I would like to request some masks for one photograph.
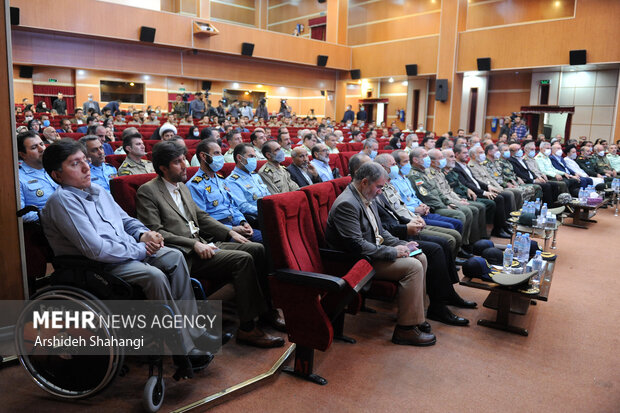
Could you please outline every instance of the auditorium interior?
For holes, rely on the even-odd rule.
[[[0,300],[29,300],[34,285],[26,267],[32,253],[18,211],[24,207],[20,200],[18,131],[30,128],[24,113],[29,108],[41,124],[57,129],[91,98],[103,107],[114,100],[123,116],[110,135],[112,150],[125,145],[121,132],[131,125],[131,111],[157,114],[156,125],[138,125],[150,160],[154,136],[182,98],[188,108],[199,91],[214,105],[266,105],[267,119],[248,118],[242,140],[249,143],[255,127],[263,127],[274,140],[280,127],[288,127],[293,147],[302,145],[302,131],[326,128],[343,131],[339,154],[329,156],[346,176],[348,159],[366,147],[349,136],[351,126],[360,124],[363,135],[375,126],[380,155],[411,133],[421,144],[431,131],[435,139],[476,136],[497,142],[507,121],[521,115],[533,137],[557,138],[564,148],[573,138],[580,146],[605,140],[605,147],[620,143],[620,0],[3,0],[0,78],[0,101],[6,109],[0,117],[0,140],[8,161],[0,162],[0,224],[3,234],[0,252]],[[269,412],[573,412],[610,413],[620,411],[620,255],[618,194],[607,188],[603,203],[585,211],[591,221],[579,227],[569,200],[557,217],[562,222],[543,248],[553,259],[553,287],[548,279],[544,298],[513,297],[514,289],[477,288],[460,269],[454,288],[460,296],[476,302],[478,307],[457,309],[470,323],[463,328],[429,321],[438,343],[428,348],[396,345],[391,342],[398,309],[395,291],[371,295],[374,282],[352,273],[359,265],[312,284],[315,301],[281,298],[288,334],[266,327],[269,333],[284,338],[285,346],[263,350],[231,341],[218,351],[211,363],[188,380],[172,380],[173,365],[169,357],[163,361],[165,392],[160,411]],[[90,397],[56,396],[34,378],[13,346],[14,326],[0,317],[0,412],[142,412],[150,363],[128,356],[106,385]],[[265,216],[271,203],[259,201],[259,219],[269,260],[310,261],[311,272],[331,271],[320,259],[317,235],[304,239],[306,229],[327,216],[314,213],[310,190],[301,188],[304,216]],[[207,126],[236,128],[240,119],[230,116],[183,123],[177,116],[174,133],[186,139],[189,162],[198,142],[188,135]],[[225,330],[236,331],[234,292],[228,284],[209,298],[223,301]],[[291,250],[269,237],[292,220],[300,224],[282,237],[301,237]],[[336,288],[349,292],[332,324],[329,300]],[[501,318],[502,311],[514,330],[488,328],[477,320]],[[65,96],[67,114],[48,113],[60,92]],[[278,283],[277,271],[271,285],[299,293],[301,285]],[[307,305],[322,315],[293,317]],[[78,139],[84,135],[73,129],[59,137]],[[108,155],[105,162],[123,162],[125,155]],[[510,240],[491,236],[501,251]],[[517,301],[527,307],[522,313],[510,306]],[[41,279],[55,270],[46,263]],[[342,191],[333,180],[333,198]],[[286,366],[304,377],[283,373]],[[137,204],[117,198],[122,207]],[[236,167],[226,163],[226,177]]]

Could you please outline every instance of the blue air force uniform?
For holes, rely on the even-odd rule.
[[[241,212],[244,214],[258,215],[257,206],[257,199],[271,194],[268,189],[260,177],[255,171],[250,174],[236,167],[232,172],[225,180],[229,187]]]
[[[90,163],[91,177],[91,182],[95,183],[103,187],[106,191],[110,192],[110,186],[109,181],[114,177],[118,176],[117,170],[114,166],[104,163],[98,167]]]
[[[21,200],[21,208],[31,205],[38,207],[41,210],[45,205],[47,200],[58,186],[46,172],[44,169],[35,169],[23,162],[19,167],[20,196]],[[31,212],[23,216],[24,222],[34,222],[38,221],[38,214],[35,212]]]

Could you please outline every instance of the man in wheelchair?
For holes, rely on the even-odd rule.
[[[164,301],[177,314],[194,315],[198,312],[191,284],[188,269],[182,252],[164,246],[162,235],[149,229],[136,219],[130,217],[116,203],[110,194],[99,185],[91,183],[89,163],[82,145],[70,139],[62,139],[49,146],[43,155],[43,165],[46,171],[60,187],[51,195],[42,212],[43,229],[56,256],[81,255],[102,264],[102,270],[140,287],[148,300]],[[211,348],[216,340],[221,340],[200,328],[180,329],[180,340],[184,356],[175,356],[174,360],[181,373],[181,377],[192,377],[192,368],[205,367],[214,357],[204,349]]]

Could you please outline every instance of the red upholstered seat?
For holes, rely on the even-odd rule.
[[[120,167],[124,160],[125,160],[126,156],[125,154],[114,154],[112,155],[106,155],[105,160],[105,162],[113,166],[117,169]]]
[[[351,177],[349,176],[344,176],[344,177],[333,180],[329,182],[333,185],[335,194],[336,197],[340,195],[344,190],[351,182]]]
[[[346,152],[340,152],[339,154],[341,158],[341,161],[342,165],[346,172],[346,174],[342,174],[343,176],[349,174],[349,170],[348,167],[350,158],[355,155],[359,153],[359,151],[348,151]]]
[[[327,247],[325,236],[326,224],[329,212],[332,205],[336,198],[334,187],[330,181],[307,186],[301,189],[306,194],[310,207],[314,227],[318,243],[320,247]]]
[[[349,147],[349,151],[359,152],[360,151],[363,149],[363,143],[361,142],[350,142],[348,143]]]
[[[336,146],[339,152],[342,152],[349,151],[349,148],[348,143],[340,143],[336,145]]]
[[[314,349],[325,351],[331,344],[336,326],[341,328],[344,317],[343,309],[353,301],[359,302],[358,291],[374,276],[374,271],[368,261],[360,260],[341,278],[323,274],[324,268],[306,192],[296,191],[264,197],[258,203],[264,242],[271,257],[276,274],[269,277],[270,286],[273,300],[276,307],[282,308],[286,322],[289,340],[297,344],[295,367],[292,373],[307,379],[324,384],[325,380],[313,374],[312,370]]]
[[[341,154],[337,153],[335,154],[330,154],[329,157],[329,165],[332,170],[334,170],[334,168],[338,168],[340,175],[342,176],[346,175],[343,172],[343,168],[340,155]]]
[[[70,138],[76,140],[80,139],[81,137],[85,136],[84,134],[80,133],[59,133],[59,136],[62,138]]]
[[[137,216],[136,211],[136,194],[139,187],[143,184],[153,179],[157,176],[154,172],[151,174],[143,174],[119,176],[110,180],[110,187],[111,193],[117,203],[127,214],[135,218]]]

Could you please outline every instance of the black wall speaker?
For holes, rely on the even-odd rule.
[[[247,56],[251,56],[253,55],[254,45],[253,43],[244,43],[246,42],[242,43],[242,55]]]
[[[571,50],[570,53],[570,65],[585,65],[586,63],[586,50]]]
[[[322,67],[326,66],[328,60],[328,56],[324,55],[318,55],[317,58],[317,65]]]
[[[477,61],[477,65],[478,71],[490,71],[491,69],[491,58],[478,58]]]
[[[20,78],[32,78],[33,71],[33,67],[29,66],[20,66],[19,73]]]
[[[20,23],[20,9],[17,7],[10,7],[10,21],[11,25],[19,25]]]
[[[212,82],[210,81],[202,81],[202,90],[210,91],[208,90],[210,90],[212,86]]]
[[[318,0],[318,3],[324,3],[327,1],[325,0]]]
[[[140,31],[140,41],[153,43],[155,38],[156,29],[151,27],[141,26]]]
[[[417,76],[418,68],[417,69],[417,64],[408,64],[410,65],[406,65],[406,70],[407,76]]]
[[[359,69],[355,69],[350,71],[351,79],[356,80],[361,79],[361,70]]]
[[[448,97],[448,80],[446,79],[437,79],[436,81],[435,100],[443,102],[447,101]]]
[[[321,96],[325,96],[325,91],[323,90],[321,90]]]

